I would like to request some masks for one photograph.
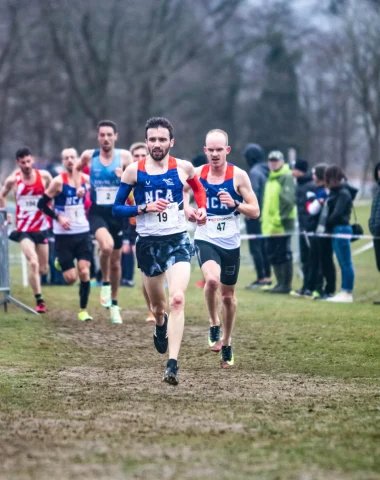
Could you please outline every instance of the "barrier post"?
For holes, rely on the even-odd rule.
[[[18,307],[32,314],[38,315],[38,313],[34,310],[11,296],[9,262],[8,237],[7,214],[6,209],[0,209],[0,294],[3,298],[0,297],[0,306],[4,305],[4,311],[7,312],[8,308],[8,304],[12,303]]]

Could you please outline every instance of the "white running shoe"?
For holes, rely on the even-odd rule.
[[[111,286],[109,285],[104,286],[104,284],[101,288],[100,297],[100,302],[103,307],[107,308],[111,307],[112,303],[111,296]]]
[[[110,313],[111,323],[114,324],[122,324],[123,322],[120,312],[120,307],[116,305],[111,305],[110,309]]]
[[[352,303],[353,301],[353,294],[346,291],[342,291],[340,292],[334,296],[326,299],[327,302],[344,303]]]

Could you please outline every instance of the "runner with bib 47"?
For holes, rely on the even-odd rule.
[[[236,315],[237,301],[235,294],[235,287],[238,276],[240,264],[240,213],[250,218],[258,218],[260,213],[258,202],[247,173],[241,169],[227,162],[226,158],[232,149],[228,144],[228,136],[226,132],[217,129],[208,132],[204,149],[209,163],[196,169],[196,173],[205,189],[207,197],[207,221],[205,225],[198,225],[194,234],[196,254],[205,279],[204,295],[209,313],[210,326],[209,343],[210,351],[221,352],[221,368],[231,367],[234,363],[234,357],[232,352],[231,337]],[[189,221],[197,222],[196,213],[189,203],[189,196],[185,193],[185,213]],[[223,338],[220,337],[219,301],[220,297],[222,302],[223,328]]]

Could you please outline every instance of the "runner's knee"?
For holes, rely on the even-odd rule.
[[[224,292],[226,293],[222,293],[222,302],[225,307],[229,307],[235,305],[237,303],[235,294],[232,292]]]
[[[79,277],[81,281],[87,281],[88,278],[89,280],[89,266],[80,262],[78,262],[78,271]]]
[[[206,288],[210,291],[216,291],[218,288],[220,283],[219,279],[215,276],[208,276],[208,277],[206,280]]]
[[[77,275],[75,269],[71,269],[63,273],[64,278],[67,284],[74,284],[77,279]]]
[[[120,257],[111,257],[110,266],[112,270],[119,270],[121,267],[121,261]]]
[[[29,259],[29,267],[31,272],[35,274],[37,274],[39,271],[39,267],[38,258],[33,256],[30,258]]]
[[[170,298],[170,309],[173,310],[180,310],[184,309],[185,301],[185,297],[183,292],[176,292],[178,293],[174,293]]]
[[[166,308],[165,302],[163,302],[155,305],[151,305],[152,311],[152,313],[156,316],[162,316],[165,312],[165,306]]]
[[[107,256],[111,256],[113,249],[113,244],[108,243],[104,243],[106,244],[103,244],[101,248],[100,247],[101,253],[102,255]]]
[[[39,273],[42,275],[46,275],[48,272],[48,264],[43,263],[45,264],[40,264],[39,267]]]

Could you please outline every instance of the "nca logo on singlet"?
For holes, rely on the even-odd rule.
[[[79,205],[84,203],[83,200],[83,198],[75,197],[66,197],[66,205]]]
[[[166,189],[166,195],[164,195],[164,191],[162,190],[156,190],[154,193],[153,191],[149,192],[145,191],[145,203],[151,203],[159,199],[159,198],[163,198],[171,202],[173,202],[173,195],[172,190],[168,189],[167,191]]]
[[[209,209],[227,209],[227,211],[229,207],[226,205],[221,203],[219,197],[207,197],[206,202],[206,208]],[[228,194],[228,190],[225,188],[219,188],[219,192],[227,192]]]

